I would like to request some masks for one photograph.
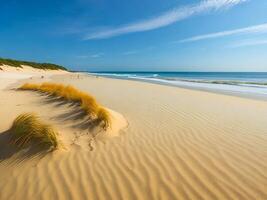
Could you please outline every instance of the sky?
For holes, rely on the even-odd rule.
[[[267,0],[261,0],[124,0],[13,0],[5,1],[0,4],[0,57],[31,61],[56,63],[65,66],[71,70],[94,71],[263,71],[267,71]]]

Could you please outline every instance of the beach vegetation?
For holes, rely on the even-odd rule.
[[[110,128],[111,122],[111,120],[110,115],[108,111],[102,107],[98,109],[97,113],[98,119],[97,117],[98,122],[103,129],[106,130],[109,126]]]
[[[71,102],[79,104],[81,108],[84,112],[86,114],[92,119],[93,119],[100,124],[102,128],[106,130],[107,128],[111,126],[110,113],[104,108],[96,101],[94,97],[77,89],[72,86],[60,84],[52,83],[44,82],[46,83],[38,84],[26,83],[20,87],[18,88],[21,90],[29,90],[42,92],[62,99]]]
[[[32,113],[25,113],[20,115],[14,120],[10,130],[11,138],[11,143],[14,144],[19,147],[24,147],[32,143],[36,144],[53,149],[53,150],[58,148],[59,144],[58,138],[57,137],[58,133],[49,125],[41,121],[39,117],[36,114]]]
[[[29,66],[37,69],[50,70],[68,70],[64,67],[59,65],[48,63],[41,63],[25,61],[17,60],[12,59],[0,58],[0,65],[9,65],[7,66],[22,68],[22,65]]]

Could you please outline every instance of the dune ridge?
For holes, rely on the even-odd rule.
[[[0,199],[19,199],[23,197],[30,199],[170,199],[258,199],[266,200],[267,196],[267,127],[266,102],[199,91],[195,91],[139,82],[82,76],[72,75],[62,75],[51,78],[56,82],[64,84],[71,84],[78,88],[93,94],[106,106],[124,114],[129,123],[128,128],[121,131],[120,136],[112,138],[107,142],[99,140],[94,144],[97,148],[90,152],[82,143],[82,138],[78,139],[78,142],[71,145],[71,150],[67,153],[63,152],[53,153],[37,161],[28,161],[9,169],[12,173],[8,176],[0,174]],[[49,109],[48,113],[44,112],[43,117],[55,117],[59,111],[53,111],[51,105],[40,105],[35,102],[40,98],[34,94],[19,93],[14,97],[22,99],[23,109],[30,105],[41,110]],[[2,106],[5,100],[1,98],[0,103],[1,109],[5,112]],[[15,94],[5,94],[6,100]],[[0,164],[0,172],[7,168]],[[66,121],[65,128],[71,121]],[[74,130],[66,130],[66,134]],[[1,125],[0,130],[5,129]],[[8,124],[7,120],[4,125]]]
[[[86,114],[92,118],[96,124],[96,125],[100,125],[104,130],[107,130],[110,126],[111,128],[111,121],[109,112],[96,101],[95,98],[88,94],[80,91],[73,87],[69,85],[65,86],[65,85],[53,83],[45,82],[41,84],[38,84],[26,83],[19,87],[18,89],[20,90],[24,90],[37,91],[41,92],[58,97],[70,102],[79,104],[82,110],[84,110],[85,114]]]

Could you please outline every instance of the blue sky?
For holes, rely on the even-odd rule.
[[[5,57],[26,60],[57,63],[74,70],[107,71],[267,71],[267,0],[130,0],[126,1],[118,0],[10,0],[0,4],[0,56]]]

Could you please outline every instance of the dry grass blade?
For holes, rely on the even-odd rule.
[[[52,147],[54,149],[58,148],[59,143],[57,137],[57,132],[53,130],[54,129],[50,126],[42,122],[35,114],[31,113],[25,113],[20,115],[19,115],[14,121],[10,130],[11,136],[11,142],[19,147],[23,147],[28,145],[31,143],[36,143],[40,145],[48,147]]]
[[[103,128],[105,130],[109,127],[111,126],[111,122],[110,115],[107,110],[103,108],[99,108],[98,111],[97,115],[98,117],[97,119],[99,123]]]
[[[39,86],[36,84],[26,83],[19,88],[19,89],[24,90],[39,90]]]
[[[49,83],[35,84],[33,84],[27,83],[23,85],[18,89],[25,90],[30,90],[43,92],[54,96],[59,97],[65,100],[73,102],[78,103],[87,115],[94,119],[102,124],[102,126],[105,130],[111,126],[110,114],[109,113],[106,109],[100,106],[95,99],[95,98],[86,93],[82,92],[71,86],[66,86],[62,84]]]

